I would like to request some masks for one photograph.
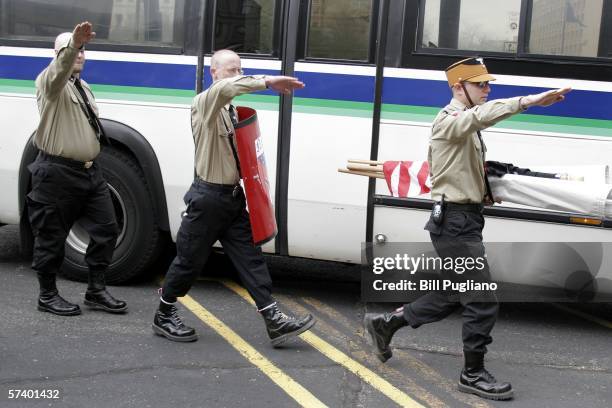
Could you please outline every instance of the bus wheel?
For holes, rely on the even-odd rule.
[[[111,284],[123,283],[140,275],[155,261],[163,240],[156,222],[156,218],[151,203],[152,199],[147,188],[146,180],[136,160],[130,155],[113,148],[105,147],[97,159],[103,170],[103,173],[108,185],[116,216],[119,232],[112,260],[106,274],[106,283]],[[70,279],[81,281],[88,281],[88,268],[84,258],[85,252],[89,243],[89,235],[77,220],[73,226],[66,241],[64,262],[62,268],[62,274]]]

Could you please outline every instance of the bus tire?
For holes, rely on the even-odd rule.
[[[152,199],[147,186],[147,182],[135,158],[128,154],[117,149],[105,147],[97,159],[101,166],[111,194],[119,228],[119,234],[111,262],[106,273],[106,284],[120,284],[131,280],[142,274],[156,259],[163,241],[156,219],[155,213],[151,204]],[[70,279],[80,281],[88,281],[88,268],[84,258],[86,248],[89,241],[89,236],[77,221],[71,230],[65,245],[65,256],[62,268],[62,274]]]

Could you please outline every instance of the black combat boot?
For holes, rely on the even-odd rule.
[[[392,357],[392,351],[389,345],[394,334],[399,328],[407,326],[408,324],[403,315],[403,307],[390,313],[378,314],[366,314],[364,318],[364,324],[367,331],[370,334],[374,348],[375,353],[381,362],[385,362]]]
[[[127,311],[127,306],[126,302],[114,298],[106,289],[104,275],[105,271],[103,270],[90,271],[89,276],[89,282],[85,297],[84,304],[91,308],[105,311],[111,313],[123,313]]]
[[[68,302],[60,296],[56,287],[56,274],[41,274],[39,271],[38,278],[40,286],[40,292],[37,309],[43,311],[63,316],[69,316],[82,314],[78,305]]]
[[[178,314],[177,308],[172,304],[168,304],[161,301],[159,307],[155,314],[154,321],[152,325],[152,328],[155,334],[165,337],[170,340],[180,342],[191,342],[197,340],[197,335],[194,329],[185,325],[184,324]]]
[[[309,314],[302,318],[298,319],[292,316],[288,316],[279,310],[277,303],[261,311],[260,311],[260,312],[265,322],[266,327],[272,346],[277,347],[279,346],[290,338],[298,335],[310,329],[315,324],[315,320],[311,314]]]
[[[494,376],[489,373],[484,367],[484,353],[464,351],[465,362],[465,366],[461,373],[458,388],[462,392],[474,394],[484,398],[495,400],[506,400],[513,398],[513,390],[511,384],[505,382],[501,383],[496,380]]]

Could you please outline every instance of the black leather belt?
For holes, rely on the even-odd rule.
[[[241,186],[238,184],[221,184],[208,182],[198,177],[195,181],[197,184],[202,186],[208,189],[220,192],[232,194],[235,198],[241,190]]]
[[[480,214],[482,214],[484,208],[483,204],[469,203],[463,204],[447,202],[445,207],[449,210],[463,211],[475,213]]]
[[[93,164],[93,161],[85,161],[85,162],[48,154],[47,152],[40,151],[38,156],[40,160],[47,161],[58,164],[70,167],[74,169],[80,170],[87,169],[91,168]]]

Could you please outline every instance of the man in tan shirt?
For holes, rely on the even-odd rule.
[[[101,169],[95,160],[100,151],[100,140],[105,138],[93,95],[89,86],[79,78],[85,62],[84,45],[96,36],[89,21],[77,25],[72,33],[59,34],[55,42],[55,59],[36,77],[37,101],[41,119],[33,141],[40,151],[35,161],[28,166],[32,176],[32,189],[26,197],[29,217],[35,239],[32,268],[37,271],[40,288],[38,303],[39,310],[61,315],[76,315],[81,313],[79,306],[65,300],[59,295],[56,285],[56,275],[63,261],[65,240],[74,222],[79,219],[82,226],[89,233],[90,241],[84,258],[89,267],[89,281],[84,303],[92,308],[114,313],[124,313],[127,309],[126,303],[113,298],[106,290],[104,276],[112,257],[118,231],[115,215],[108,188]]]
[[[312,327],[315,322],[311,314],[299,319],[283,314],[271,294],[271,278],[260,248],[253,245],[251,227],[246,207],[245,197],[240,184],[240,170],[235,144],[234,127],[237,122],[236,110],[231,103],[236,96],[269,88],[280,93],[289,94],[295,89],[301,88],[305,85],[293,77],[243,75],[239,56],[231,50],[219,50],[212,55],[210,72],[214,82],[209,88],[195,97],[191,111],[192,128],[195,145],[195,157],[196,177],[184,199],[187,205],[177,237],[177,254],[167,273],[161,293],[160,303],[152,327],[155,333],[174,341],[194,341],[198,339],[194,329],[185,325],[178,315],[175,305],[177,298],[186,295],[204,266],[214,243],[219,240],[239,274],[242,281],[263,317],[271,343],[275,347]]]
[[[527,96],[487,101],[490,90],[489,81],[496,80],[488,72],[481,58],[467,58],[448,67],[446,73],[453,97],[449,105],[442,109],[433,122],[428,154],[432,187],[431,195],[435,202],[431,217],[425,227],[440,258],[481,260],[482,270],[442,272],[442,276],[456,282],[490,282],[490,275],[481,233],[484,226],[483,204],[493,204],[494,198],[491,194],[484,168],[486,148],[480,132],[506,118],[519,113],[532,106],[547,106],[563,100],[569,88],[560,89]],[[465,363],[458,385],[459,390],[495,400],[505,400],[513,397],[513,389],[509,383],[498,382],[484,367],[484,355],[492,339],[490,333],[495,323],[498,311],[498,301],[492,291],[464,292],[441,290],[432,291],[391,313],[365,315],[364,323],[374,343],[376,354],[383,363],[393,355],[389,345],[394,334],[399,328],[409,325],[414,328],[443,319],[460,307],[464,307],[462,332]]]

